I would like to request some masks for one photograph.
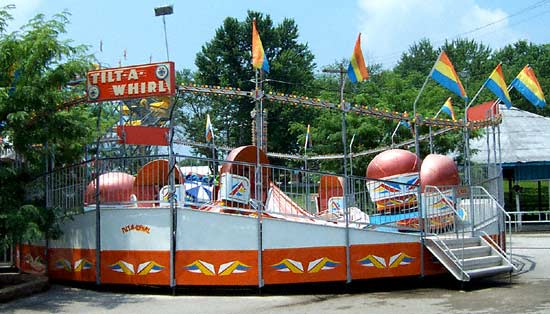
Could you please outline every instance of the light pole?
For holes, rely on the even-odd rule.
[[[155,16],[162,16],[163,23],[164,29],[165,44],[166,48],[167,60],[168,62],[170,60],[169,53],[167,35],[166,27],[165,16],[173,14],[173,5],[164,5],[166,6],[157,7],[154,9],[155,13]]]
[[[169,127],[169,147],[168,151],[169,167],[169,181],[170,187],[169,191],[170,213],[170,287],[172,288],[172,292],[175,296],[176,281],[175,276],[175,267],[176,263],[175,260],[177,236],[177,210],[175,202],[175,174],[176,162],[173,147],[173,137],[174,133],[173,120],[173,116],[175,105],[172,99],[169,119],[170,122]],[[170,60],[169,55],[167,35],[166,29],[165,16],[173,13],[173,5],[167,5],[155,8],[155,16],[162,16],[163,20],[165,40],[167,59],[168,62]]]

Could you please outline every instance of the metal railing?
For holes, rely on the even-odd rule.
[[[444,187],[426,186],[423,203],[425,207],[422,213],[426,232],[438,248],[445,253],[460,272],[459,277],[468,278],[462,267],[465,259],[465,243],[466,235],[470,234],[474,237],[479,237],[494,248],[495,253],[505,259],[512,265],[512,242],[511,217],[491,194],[483,186],[457,187]],[[496,224],[499,244],[485,232],[487,227],[494,228]],[[459,242],[454,244],[460,249],[454,251],[446,245],[445,240],[454,239]],[[508,245],[505,243],[508,233]]]
[[[464,280],[469,280],[470,276],[465,272],[463,268],[465,257],[465,242],[466,234],[471,232],[472,225],[468,222],[466,211],[458,205],[459,201],[458,195],[464,197],[464,191],[457,191],[457,186],[426,186],[424,191],[423,202],[424,208],[422,214],[424,222],[424,231],[436,246],[449,257],[450,260],[460,272],[460,277]],[[451,239],[459,240],[459,256],[444,242]]]
[[[290,217],[297,216],[301,218],[343,222],[346,214],[350,215],[350,222],[361,228],[367,225],[381,225],[391,228],[418,230],[417,186],[406,182],[378,180],[352,176],[347,178],[348,193],[343,193],[344,177],[325,172],[295,169],[278,166],[262,164],[262,187],[261,202],[265,203],[268,197],[279,192],[285,195],[287,204],[291,200],[293,210],[273,213]],[[57,169],[47,174],[47,180],[39,177],[30,187],[45,186],[46,193],[42,193],[47,201],[47,206],[61,209],[65,212],[76,213],[96,209],[96,196],[101,206],[118,208],[137,207],[168,207],[167,189],[171,171],[166,155],[143,157],[107,158],[86,161],[76,165]],[[217,187],[220,179],[219,172],[227,172],[248,178],[254,184],[256,163],[222,161],[181,155],[176,155],[177,167],[173,169],[176,187],[176,206],[196,209],[203,208],[218,200],[220,191]],[[217,202],[216,206],[228,209],[232,207],[237,212],[244,212],[250,210],[250,206],[243,206],[232,203],[221,204]],[[250,185],[250,199],[256,199],[253,185]],[[42,197],[35,189],[27,189],[38,198]],[[343,208],[343,199],[345,195],[348,209]],[[264,208],[267,214],[275,209]],[[195,166],[181,166],[189,163]],[[96,189],[97,181],[100,188]]]
[[[458,236],[460,233],[464,233],[471,226],[466,219],[466,212],[461,208],[457,202],[457,186],[426,186],[423,196],[424,198],[423,202],[424,208],[422,215],[424,220],[425,232],[428,234],[433,234],[442,237]]]
[[[509,260],[511,263],[512,253],[512,220],[510,215],[490,193],[484,188],[480,186],[472,187],[475,194],[473,194],[481,199],[482,197],[490,201],[490,206],[487,208],[494,210],[493,214],[497,217],[498,221],[499,233],[500,236],[500,229],[503,225],[504,236],[501,238],[501,242],[499,244],[500,248],[507,248],[510,256]],[[506,245],[506,240],[508,234],[508,245]],[[488,220],[492,220],[489,216]],[[473,229],[477,230],[478,228]]]
[[[511,222],[513,226],[513,231],[517,232],[523,230],[524,225],[546,224],[550,226],[550,210],[546,211],[508,211],[507,213],[512,217]]]

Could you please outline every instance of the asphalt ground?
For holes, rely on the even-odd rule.
[[[256,289],[246,290],[178,289],[175,296],[168,289],[115,287],[88,287],[54,284],[48,291],[0,305],[0,313],[207,313],[285,313],[369,313],[421,313],[425,314],[440,313],[550,313],[550,233],[523,233],[514,235],[511,248],[518,271],[513,275],[475,281],[465,284],[460,283],[450,276],[355,282],[350,285],[340,284],[273,287],[260,291]]]

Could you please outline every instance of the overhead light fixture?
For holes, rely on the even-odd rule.
[[[160,16],[169,15],[173,14],[173,5],[167,5],[163,6],[154,8],[155,12],[155,16]]]

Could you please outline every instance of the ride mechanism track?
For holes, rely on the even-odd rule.
[[[254,90],[248,91],[244,91],[238,88],[206,85],[189,84],[178,86],[176,97],[187,93],[196,94],[204,94],[217,96],[236,97],[247,97],[256,100],[262,98],[267,101],[291,104],[308,108],[326,109],[336,111],[344,111],[348,113],[394,121],[405,121],[412,125],[416,123],[420,126],[427,126],[440,128],[431,135],[436,136],[457,129],[462,129],[466,128],[472,130],[500,124],[502,119],[501,114],[484,120],[472,121],[465,123],[462,119],[454,121],[455,120],[436,118],[425,118],[418,114],[413,118],[406,112],[401,113],[364,105],[347,103],[341,104],[337,104],[311,97],[269,92],[270,93],[258,93]],[[397,148],[414,144],[414,138],[391,146],[380,147],[360,152],[352,153],[352,157],[364,156],[378,153],[391,148]],[[316,160],[339,159],[343,158],[343,154],[328,154],[326,155],[309,156],[308,160]],[[65,102],[62,107],[66,108],[88,102],[87,97],[79,97]],[[268,156],[277,158],[298,159],[303,159],[302,155],[297,155],[269,152]],[[175,143],[200,147],[210,147],[209,144],[186,140],[176,140]],[[231,151],[234,147],[228,147],[217,145],[217,149]],[[430,135],[416,135],[420,141],[428,139]]]

